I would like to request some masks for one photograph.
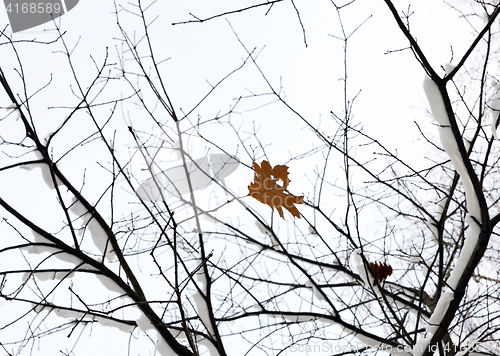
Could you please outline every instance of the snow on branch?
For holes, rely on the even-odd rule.
[[[431,317],[427,329],[427,337],[419,339],[414,348],[414,356],[422,355],[427,348],[432,337],[437,330],[450,304],[454,299],[454,292],[463,273],[472,255],[478,240],[481,230],[478,222],[480,219],[480,213],[479,202],[475,193],[474,187],[460,154],[458,146],[458,141],[463,137],[456,137],[453,133],[450,125],[450,121],[445,106],[442,95],[436,83],[426,76],[423,85],[431,110],[433,116],[439,125],[439,131],[441,143],[452,163],[454,168],[458,173],[464,187],[466,196],[466,202],[468,213],[466,217],[466,221],[468,225],[465,242],[458,258],[455,262],[455,267],[447,281],[447,286],[452,289],[442,293]]]
[[[109,327],[114,327],[124,332],[129,333],[135,329],[136,325],[132,324],[129,322],[125,323],[121,322],[117,319],[112,318],[104,315],[100,316],[96,315],[93,311],[92,313],[70,309],[61,309],[55,308],[55,313],[60,317],[68,319],[73,319],[78,321],[93,322],[99,322],[101,325]]]
[[[473,185],[460,154],[457,142],[458,138],[454,136],[452,131],[441,93],[436,83],[434,83],[428,76],[424,80],[424,90],[430,106],[431,110],[433,116],[440,126],[439,127],[440,140],[443,147],[450,158],[455,169],[459,174],[466,192],[467,206],[470,215],[478,219],[480,218],[479,209],[479,203],[476,196]]]

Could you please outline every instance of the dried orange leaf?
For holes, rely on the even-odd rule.
[[[286,191],[290,181],[288,177],[288,166],[284,165],[276,165],[273,169],[267,160],[263,160],[260,166],[257,162],[253,162],[253,166],[255,171],[254,180],[248,187],[249,191],[249,196],[251,196],[260,202],[269,205],[272,209],[276,208],[280,216],[284,219],[283,211],[283,207],[289,211],[294,217],[300,218],[300,214],[295,205],[293,204],[301,204],[305,201],[303,196],[295,196]]]

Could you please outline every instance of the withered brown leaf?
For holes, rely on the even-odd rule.
[[[295,196],[286,191],[291,179],[288,178],[288,166],[284,165],[277,165],[272,168],[268,161],[263,160],[260,166],[257,162],[253,162],[253,166],[255,171],[254,176],[254,181],[248,186],[249,192],[248,196],[251,196],[260,202],[269,205],[272,209],[276,208],[281,218],[284,218],[282,207],[286,209],[295,217],[300,218],[299,212],[294,204],[301,204],[305,201],[303,196]],[[281,181],[281,185],[277,183]]]
[[[375,262],[369,262],[370,266],[376,279],[380,282],[382,281],[391,275],[392,275],[393,270],[391,266],[385,263]]]

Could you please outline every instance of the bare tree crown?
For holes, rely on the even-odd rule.
[[[153,350],[162,355],[191,355],[380,354],[423,356],[500,355],[498,209],[498,133],[500,103],[498,3],[479,1],[444,3],[448,11],[471,29],[463,54],[450,50],[450,63],[433,63],[413,26],[413,7],[387,0],[376,2],[370,15],[360,0],[327,3],[328,17],[295,0],[282,0],[215,6],[208,14],[193,8],[186,20],[178,19],[163,33],[162,11],[172,5],[140,1],[132,3],[114,2],[115,47],[98,48],[99,57],[92,56],[55,21],[53,40],[23,40],[4,29],[0,34],[0,182],[0,301],[0,350],[9,355],[46,354],[51,349],[66,355],[88,354],[94,345],[81,346],[85,339],[119,340],[121,352],[144,354]],[[362,126],[379,118],[355,116],[356,105],[365,93],[351,84],[351,44],[363,41],[365,26],[389,17],[398,48],[387,48],[387,59],[400,55],[418,65],[428,106],[415,108],[420,118],[413,123],[417,133],[413,158],[391,148],[391,138],[399,134],[386,128],[387,142]],[[321,34],[341,49],[342,58],[316,58],[306,64],[326,63],[339,79],[334,99],[320,88],[298,85],[307,105],[287,98],[287,78],[275,74],[275,69],[316,73],[309,67],[287,69],[278,42],[294,40],[300,53],[329,53],[314,46],[318,38],[311,18],[328,18],[329,29]],[[170,57],[181,28],[192,42],[181,43],[184,52],[197,45],[206,53],[200,63],[222,62],[197,83],[191,82],[189,57]],[[31,57],[39,51],[40,58],[57,58],[57,71],[35,75]],[[215,34],[225,35],[212,50],[202,40]],[[242,37],[245,26],[256,26],[253,39]],[[63,335],[73,345],[71,350],[57,344]],[[268,41],[270,49],[254,46],[254,41]],[[236,57],[227,54],[236,43]],[[362,56],[370,57],[369,45]]]

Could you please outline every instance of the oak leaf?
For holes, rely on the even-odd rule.
[[[375,262],[369,262],[370,266],[376,279],[380,282],[382,281],[391,275],[392,275],[393,270],[391,266],[385,263]]]
[[[300,218],[299,212],[294,204],[301,204],[305,201],[303,196],[295,196],[286,191],[291,179],[288,178],[288,166],[284,165],[277,165],[272,168],[268,161],[263,160],[260,166],[257,162],[253,162],[253,166],[255,171],[254,176],[254,181],[248,186],[249,192],[248,196],[251,196],[260,202],[269,205],[272,209],[276,208],[281,218],[284,218],[282,207],[286,209],[295,217]]]

